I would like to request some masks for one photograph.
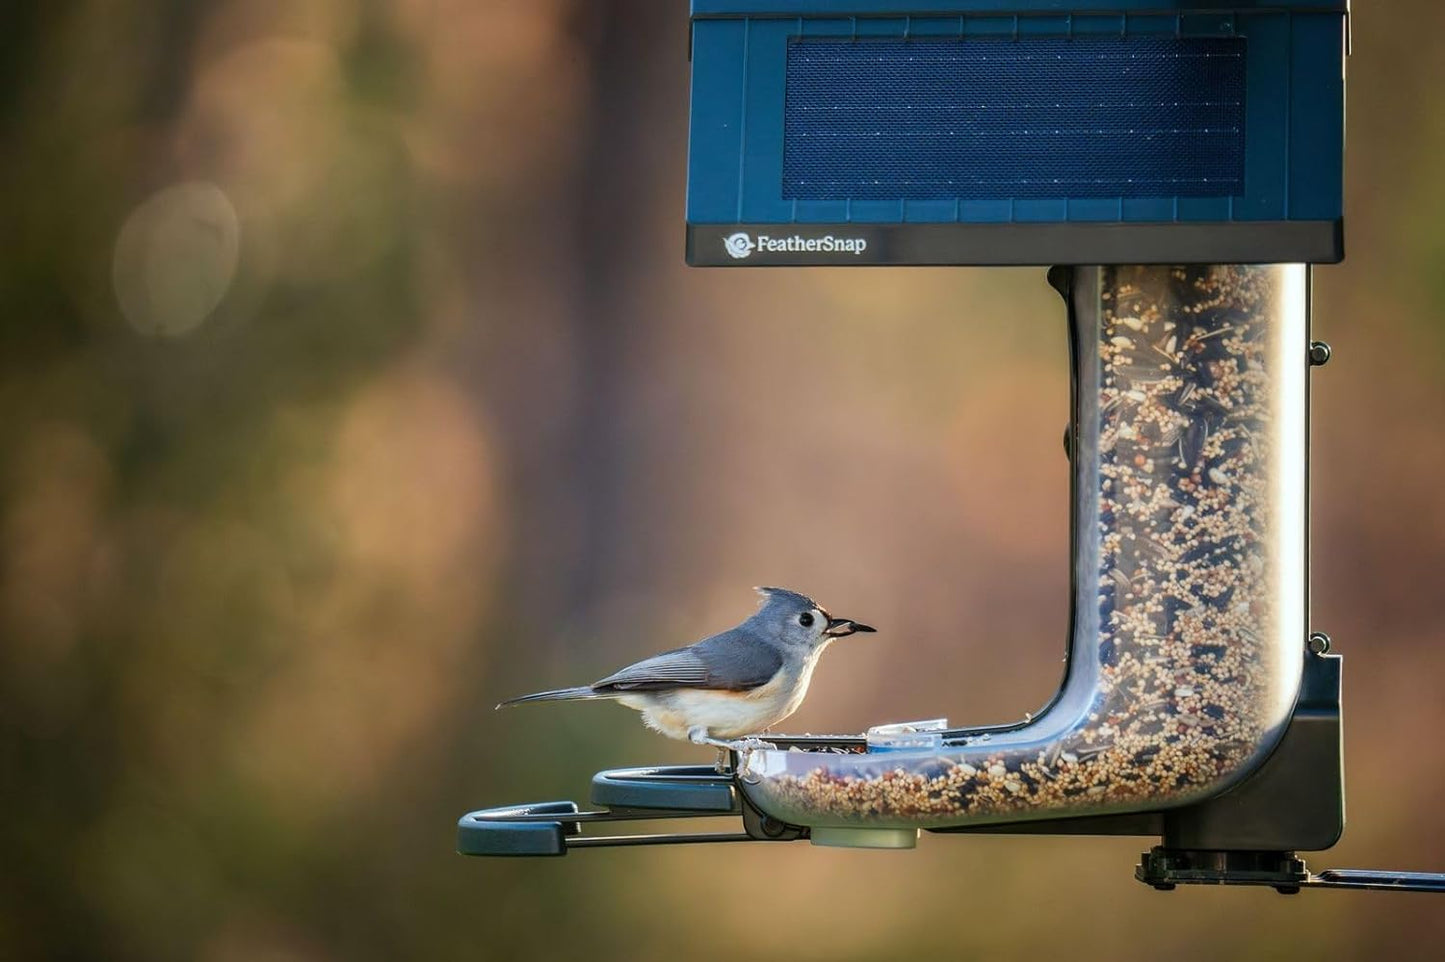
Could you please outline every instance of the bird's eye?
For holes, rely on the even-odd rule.
[[[798,623],[804,627],[809,627],[813,625],[814,621],[814,617],[811,612],[804,612],[798,616]]]

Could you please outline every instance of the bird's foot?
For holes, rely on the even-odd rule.
[[[716,749],[715,771],[720,775],[731,774],[731,769],[730,763],[731,759],[731,751],[723,746]]]
[[[754,736],[733,740],[723,740],[711,737],[705,728],[698,726],[689,730],[688,737],[692,743],[700,745],[710,745],[718,750],[714,769],[720,774],[724,774],[731,770],[731,753],[735,752],[742,756],[757,750],[775,750],[777,745]]]
[[[730,742],[730,750],[736,753],[737,761],[735,768],[735,775],[742,781],[749,784],[756,784],[760,779],[760,774],[751,767],[751,752],[765,750],[776,750],[778,745],[755,736],[752,736]]]
[[[741,754],[758,750],[777,750],[776,744],[754,736],[732,741],[727,745],[731,750]]]

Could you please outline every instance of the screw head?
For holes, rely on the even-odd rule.
[[[1329,651],[1331,646],[1331,639],[1326,633],[1317,631],[1310,634],[1307,641],[1307,646],[1310,651],[1315,654],[1323,654]]]
[[[1332,354],[1332,350],[1329,344],[1323,341],[1311,341],[1309,348],[1308,357],[1311,366],[1324,366],[1331,358]]]

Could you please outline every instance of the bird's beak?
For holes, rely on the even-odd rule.
[[[829,617],[827,626],[824,632],[824,636],[835,637],[841,637],[860,632],[872,633],[877,631],[871,626],[848,619]]]

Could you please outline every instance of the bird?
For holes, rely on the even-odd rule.
[[[808,596],[782,587],[757,587],[762,600],[754,614],[736,626],[689,645],[658,654],[621,669],[589,685],[538,692],[509,699],[497,705],[497,709],[532,702],[584,700],[612,700],[640,712],[646,726],[668,737],[716,747],[720,770],[729,752],[775,747],[753,735],[764,733],[797,710],[805,697],[819,656],[833,641],[859,632],[874,633],[876,628],[851,619],[835,617]]]

